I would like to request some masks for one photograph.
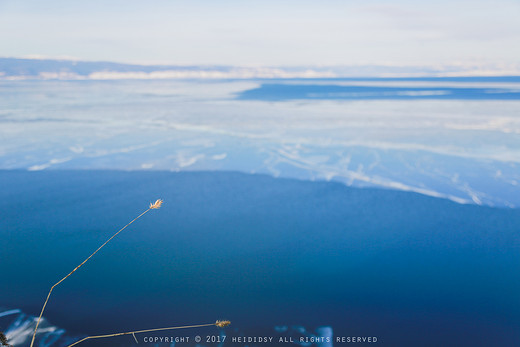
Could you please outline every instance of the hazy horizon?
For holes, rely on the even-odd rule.
[[[202,78],[221,79],[236,78],[240,79],[249,78],[318,78],[322,79],[331,78],[418,78],[469,77],[515,77],[520,76],[520,64],[511,64],[507,65],[493,64],[484,65],[480,64],[466,65],[462,64],[429,66],[425,65],[408,66],[398,65],[344,65],[270,66],[238,65],[196,65],[192,64],[160,65],[135,64],[130,62],[112,61],[92,61],[69,57],[52,57],[32,55],[23,57],[0,57],[0,79],[58,79],[65,80],[88,79],[155,79]],[[514,82],[511,80],[498,80],[494,82]]]

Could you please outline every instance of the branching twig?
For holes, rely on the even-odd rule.
[[[11,347],[11,346],[8,342],[8,340],[4,333],[2,332],[0,332],[0,342],[1,346]]]
[[[44,312],[46,306],[51,294],[54,289],[58,285],[70,276],[82,266],[116,236],[130,225],[152,209],[159,209],[163,202],[160,198],[154,204],[150,203],[149,208],[139,215],[113,235],[104,243],[88,257],[68,274],[55,284],[51,288],[49,292],[42,308],[41,312],[39,316],[34,330],[30,347],[33,347],[37,330]]]
[[[94,339],[112,337],[124,335],[128,335],[132,334],[133,335],[139,333],[152,332],[177,329],[192,328],[209,326],[213,326],[224,327],[229,325],[231,323],[228,321],[216,321],[215,323],[195,325],[185,326],[171,327],[151,329],[133,331],[118,333],[102,335],[90,336],[84,338],[67,346],[67,347],[71,347],[76,345],[86,340],[90,339]]]

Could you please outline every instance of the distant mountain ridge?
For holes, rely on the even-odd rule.
[[[0,79],[62,79],[66,80],[83,79],[157,79],[180,78],[281,78],[304,77],[336,77],[333,73],[323,69],[319,71],[305,68],[285,69],[268,67],[242,67],[213,65],[209,66],[185,65],[146,65],[126,64],[110,62],[94,62],[67,60],[37,59],[0,58]]]
[[[111,79],[164,79],[187,78],[207,78],[211,79],[226,78],[350,78],[369,77],[403,78],[426,77],[458,77],[473,76],[507,82],[512,77],[520,75],[520,66],[497,67],[491,66],[462,66],[456,65],[439,67],[411,66],[387,66],[369,65],[347,66],[281,67],[254,67],[211,65],[148,65],[130,64],[102,61],[96,62],[59,59],[36,59],[5,57],[0,59],[0,80],[43,79],[76,80],[92,79],[96,80]]]
[[[68,60],[36,59],[4,58],[0,58],[0,71],[4,73],[4,76],[40,76],[41,73],[64,73],[75,74],[79,76],[88,76],[95,72],[104,71],[131,72],[143,72],[148,73],[158,71],[168,71],[173,69],[181,71],[198,70],[225,71],[229,70],[229,67],[217,66],[206,67],[194,66],[186,66],[146,65],[126,64],[111,62],[95,62]]]

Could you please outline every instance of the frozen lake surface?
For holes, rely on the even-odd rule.
[[[460,204],[415,193],[367,188],[352,188],[336,182],[315,182],[230,172],[168,172],[67,170],[29,171],[0,171],[0,236],[2,243],[0,269],[5,285],[0,286],[0,306],[37,316],[50,286],[71,270],[117,230],[146,208],[149,201],[161,196],[165,201],[161,209],[152,211],[119,235],[88,263],[54,290],[44,315],[51,324],[65,329],[67,335],[93,335],[159,327],[213,322],[217,319],[229,319],[234,323],[225,331],[230,336],[279,336],[275,328],[301,326],[311,333],[322,327],[331,327],[335,336],[376,336],[384,346],[518,346],[520,342],[520,279],[519,210]],[[92,346],[114,346],[135,344],[131,336],[92,342]],[[216,328],[186,330],[186,336],[217,334]],[[0,319],[0,330],[6,330],[5,319]],[[281,346],[309,346],[300,342]],[[169,336],[173,334],[161,332],[157,336]],[[246,346],[232,343],[223,346]]]
[[[185,81],[173,80],[129,81],[0,81],[0,168],[33,170],[77,169],[168,170],[177,171],[228,170],[308,180],[334,180],[350,186],[391,188],[447,198],[457,202],[507,207],[520,206],[520,85],[517,80],[458,80],[426,79],[420,80],[273,80]]]

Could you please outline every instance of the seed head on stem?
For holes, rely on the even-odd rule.
[[[152,204],[151,202],[149,208],[152,209],[159,209],[161,206],[163,202],[163,200],[162,199],[158,199]]]
[[[223,328],[231,324],[231,322],[227,320],[217,320],[215,324],[218,327]]]

